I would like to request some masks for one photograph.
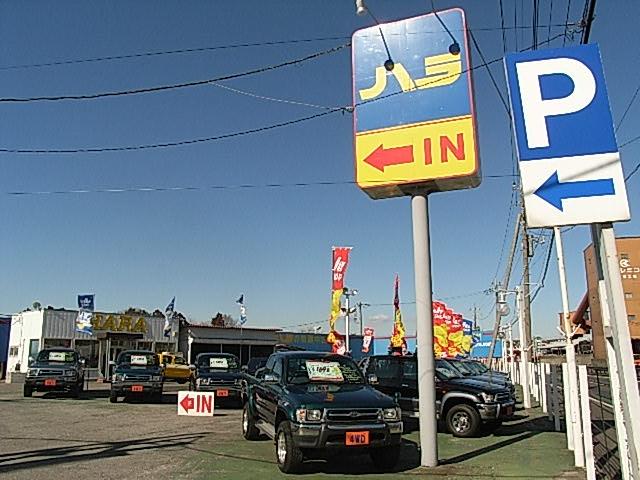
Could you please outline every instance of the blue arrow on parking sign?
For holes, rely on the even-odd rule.
[[[567,199],[583,198],[610,195],[614,195],[615,191],[613,179],[603,179],[567,182],[560,182],[558,178],[558,174],[556,170],[554,173],[533,193],[550,204],[562,212],[563,210],[562,200]]]

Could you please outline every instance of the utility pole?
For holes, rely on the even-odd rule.
[[[357,306],[359,310],[360,330],[360,336],[363,337],[364,331],[363,323],[364,323],[363,317],[363,313],[362,311],[363,307],[369,307],[370,305],[371,304],[360,302],[358,302]]]
[[[521,326],[520,330],[521,356],[521,364],[523,373],[522,380],[524,403],[525,408],[531,408],[531,403],[528,379],[528,373],[531,349],[531,340],[532,336],[531,331],[530,292],[530,273],[529,269],[530,249],[530,239],[526,227],[526,221],[524,209],[524,201],[522,201],[522,212],[521,216],[522,240],[521,247],[522,251],[523,273],[521,291],[521,311],[522,315],[520,318]]]
[[[473,330],[476,330],[477,326],[477,306],[475,303],[473,306]]]

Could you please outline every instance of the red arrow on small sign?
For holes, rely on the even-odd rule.
[[[180,403],[181,407],[187,412],[188,412],[194,408],[194,398],[190,398],[188,395],[184,397]]]
[[[404,146],[385,149],[382,144],[380,146],[364,159],[363,161],[382,172],[384,172],[385,167],[409,163],[413,162],[413,146]]]

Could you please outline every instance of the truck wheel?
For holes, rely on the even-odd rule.
[[[116,392],[112,391],[110,393],[109,399],[110,403],[117,403],[117,396]]]
[[[255,424],[255,420],[253,416],[249,410],[249,406],[247,402],[244,406],[242,414],[242,433],[244,438],[251,441],[259,439],[260,435],[260,431],[256,428]]]
[[[396,466],[399,460],[401,447],[400,445],[395,445],[379,448],[370,449],[370,457],[377,470],[384,472],[391,470]]]
[[[449,431],[455,436],[465,438],[473,436],[477,433],[481,424],[481,420],[479,415],[475,408],[466,404],[458,404],[450,408],[446,416],[446,424]]]
[[[29,386],[25,385],[23,389],[23,396],[26,397],[32,397],[32,388]]]
[[[295,473],[300,471],[304,458],[302,451],[297,447],[294,444],[292,436],[290,423],[287,421],[282,421],[278,427],[275,439],[276,458],[279,469],[284,473]]]

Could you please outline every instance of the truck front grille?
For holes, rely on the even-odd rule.
[[[326,412],[327,421],[339,423],[357,423],[376,422],[380,417],[380,409],[374,408],[363,408],[359,409],[328,409]]]
[[[146,382],[150,381],[150,375],[142,375],[126,374],[123,380],[130,381]]]
[[[54,377],[61,376],[63,375],[63,370],[57,369],[41,369],[37,372],[39,376]]]

